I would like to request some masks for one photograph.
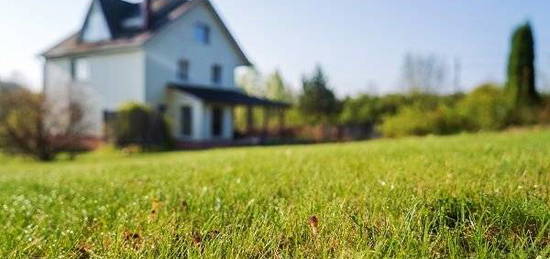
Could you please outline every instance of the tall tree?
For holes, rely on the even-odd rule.
[[[512,102],[517,106],[528,104],[536,104],[539,100],[539,96],[536,89],[536,84],[535,75],[536,77],[535,63],[534,38],[530,23],[528,22],[517,28],[513,34],[511,44],[511,50],[508,63],[508,71],[506,88]]]
[[[328,123],[338,111],[338,102],[332,90],[328,86],[328,81],[323,71],[320,66],[318,66],[312,76],[308,78],[307,76],[303,78],[303,92],[299,98],[299,108],[303,115],[305,115],[307,119],[310,123]]]
[[[266,79],[265,87],[266,93],[266,97],[273,100],[285,102],[292,102],[293,97],[291,92],[285,83],[283,77],[282,79],[281,73],[277,70]]]

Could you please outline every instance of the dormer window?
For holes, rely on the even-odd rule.
[[[207,45],[210,43],[210,27],[207,25],[203,23],[197,23],[195,26],[194,30],[195,38],[198,42],[202,44]]]
[[[183,59],[178,62],[178,79],[185,81],[189,80],[189,69],[190,65],[188,60]]]

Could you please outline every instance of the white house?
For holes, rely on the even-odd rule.
[[[280,107],[284,104],[246,95],[236,87],[234,75],[236,67],[252,65],[213,7],[209,0],[145,0],[141,3],[132,3],[121,0],[92,0],[89,10],[81,29],[44,53],[45,60],[44,75],[44,91],[46,95],[65,96],[77,85],[87,90],[86,97],[93,105],[89,112],[94,126],[94,134],[101,135],[105,115],[116,110],[121,104],[130,101],[140,102],[166,113],[172,122],[173,132],[178,139],[185,141],[233,140],[233,109],[236,105]]]

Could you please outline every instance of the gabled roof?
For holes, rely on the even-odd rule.
[[[286,108],[290,106],[289,104],[281,102],[273,101],[248,95],[241,91],[237,90],[204,87],[204,86],[189,85],[170,83],[167,88],[184,92],[191,95],[204,101],[221,104],[242,105],[264,106],[271,107]]]
[[[96,0],[100,4],[107,22],[110,32],[114,39],[128,37],[130,37],[135,34],[139,33],[139,31],[135,29],[129,29],[122,26],[124,20],[129,18],[134,17],[140,16],[141,9],[139,3],[131,3],[123,1],[103,0]],[[86,27],[92,8],[90,8],[83,28]]]
[[[169,24],[187,13],[195,7],[203,4],[209,9],[220,26],[223,32],[238,53],[245,65],[252,65],[242,50],[209,0],[175,0],[165,1],[166,3],[159,8],[153,11],[151,25],[150,29],[145,29],[134,27],[127,27],[123,26],[124,21],[130,18],[141,17],[141,7],[139,3],[131,3],[121,0],[93,0],[83,26],[78,32],[72,34],[53,47],[41,54],[47,58],[54,58],[75,55],[81,55],[99,51],[137,47],[141,46],[156,35],[156,33]],[[83,42],[81,39],[83,30],[87,24],[94,2],[98,1],[101,6],[105,16],[112,38],[111,40],[96,42]]]

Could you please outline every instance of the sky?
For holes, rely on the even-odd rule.
[[[386,1],[378,0],[211,0],[246,53],[260,72],[266,75],[278,69],[293,89],[299,89],[301,78],[312,71],[318,63],[323,67],[329,78],[331,86],[340,97],[364,92],[377,93],[393,92],[402,89],[401,72],[404,56],[408,53],[419,55],[435,55],[448,64],[448,79],[455,77],[452,68],[456,59],[460,64],[460,89],[467,90],[487,81],[504,82],[510,35],[516,26],[529,20],[533,26],[537,45],[537,63],[542,87],[550,73],[550,0],[397,0]],[[0,77],[23,80],[37,90],[42,86],[42,61],[39,54],[73,32],[79,29],[91,0],[22,0],[12,1],[4,0],[0,9]],[[444,87],[456,88],[450,80]]]

